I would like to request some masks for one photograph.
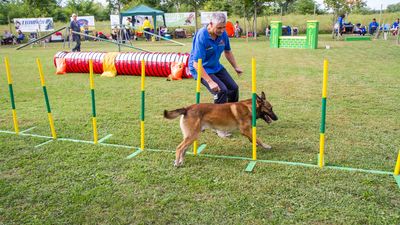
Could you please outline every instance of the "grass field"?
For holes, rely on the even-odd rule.
[[[169,82],[162,78],[149,77],[146,81],[146,146],[147,150],[131,159],[126,159],[135,149],[113,147],[63,141],[55,141],[35,148],[46,140],[36,137],[0,133],[0,224],[269,224],[400,224],[400,189],[391,175],[385,175],[258,162],[253,173],[244,172],[249,160],[218,158],[210,155],[251,157],[251,144],[236,131],[229,140],[221,139],[209,130],[202,134],[199,143],[207,143],[207,148],[198,156],[187,155],[184,167],[177,169],[173,167],[174,150],[181,140],[179,121],[163,119],[163,109],[175,109],[195,102],[195,82],[191,79]],[[243,39],[233,39],[231,44],[237,60],[245,72],[243,76],[237,77],[224,58],[222,62],[240,85],[240,99],[251,98],[251,56],[257,59],[257,91],[265,91],[280,120],[268,125],[258,120],[257,135],[274,148],[268,151],[258,148],[258,159],[316,164],[319,147],[319,136],[323,59],[329,59],[328,98],[326,133],[326,163],[330,165],[382,171],[393,173],[400,144],[399,134],[400,124],[399,114],[400,82],[399,46],[393,41],[350,42],[334,41],[328,35],[320,37],[319,50],[271,49],[265,39],[247,42]],[[62,49],[62,44],[52,44],[45,48],[35,47],[17,51],[11,48],[0,48],[0,130],[13,131],[11,108],[3,58],[9,56],[20,130],[36,127],[26,133],[50,136],[44,100],[35,58],[39,57],[42,62],[58,137],[92,141],[90,93],[88,74],[54,75],[53,55]],[[140,78],[128,76],[105,78],[95,77],[98,126],[100,138],[112,133],[106,143],[140,147]],[[133,42],[139,47],[152,51],[189,52],[191,47],[190,40],[184,40],[186,46],[177,46],[165,43]],[[95,42],[82,42],[82,51],[118,51],[114,45]],[[212,102],[212,96],[202,87],[202,102]]]

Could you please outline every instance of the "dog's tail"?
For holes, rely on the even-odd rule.
[[[181,115],[186,115],[187,111],[187,109],[185,108],[182,108],[178,109],[170,111],[164,110],[164,118],[169,119],[174,119]]]

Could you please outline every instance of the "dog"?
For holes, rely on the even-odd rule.
[[[206,103],[196,104],[183,108],[170,111],[164,110],[164,118],[169,119],[174,119],[181,116],[180,125],[183,136],[183,141],[176,147],[176,158],[174,164],[177,167],[183,165],[184,157],[186,150],[193,142],[199,138],[201,132],[208,128],[219,130],[229,130],[239,129],[242,135],[248,138],[252,143],[252,99],[248,99],[241,101],[232,103],[218,104]],[[256,119],[262,118],[267,123],[278,120],[277,116],[273,111],[272,105],[266,100],[265,93],[261,92],[261,97],[257,95],[256,108]],[[266,149],[271,149],[271,146],[267,145],[257,138],[257,145],[261,146]]]

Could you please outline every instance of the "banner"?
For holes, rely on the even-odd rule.
[[[20,30],[23,32],[39,32],[54,31],[54,27],[53,18],[15,18],[14,21],[15,28],[16,30]]]
[[[89,26],[90,31],[91,29],[95,29],[95,20],[94,16],[78,16],[77,19],[77,21],[80,26],[80,27],[84,27],[85,25]],[[71,16],[70,21],[72,21],[72,17]]]
[[[195,13],[193,12],[188,12],[186,13],[165,13],[166,26],[170,27],[191,26],[195,26]]]
[[[204,25],[208,24],[210,23],[211,15],[214,13],[223,13],[225,16],[227,21],[227,18],[228,20],[227,13],[226,11],[219,11],[217,12],[201,12],[201,24]]]

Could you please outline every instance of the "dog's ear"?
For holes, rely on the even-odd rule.
[[[261,97],[257,94],[256,93],[257,99],[257,101],[263,101]]]
[[[264,92],[262,90],[261,94],[261,98],[264,100],[266,100],[266,96]]]

